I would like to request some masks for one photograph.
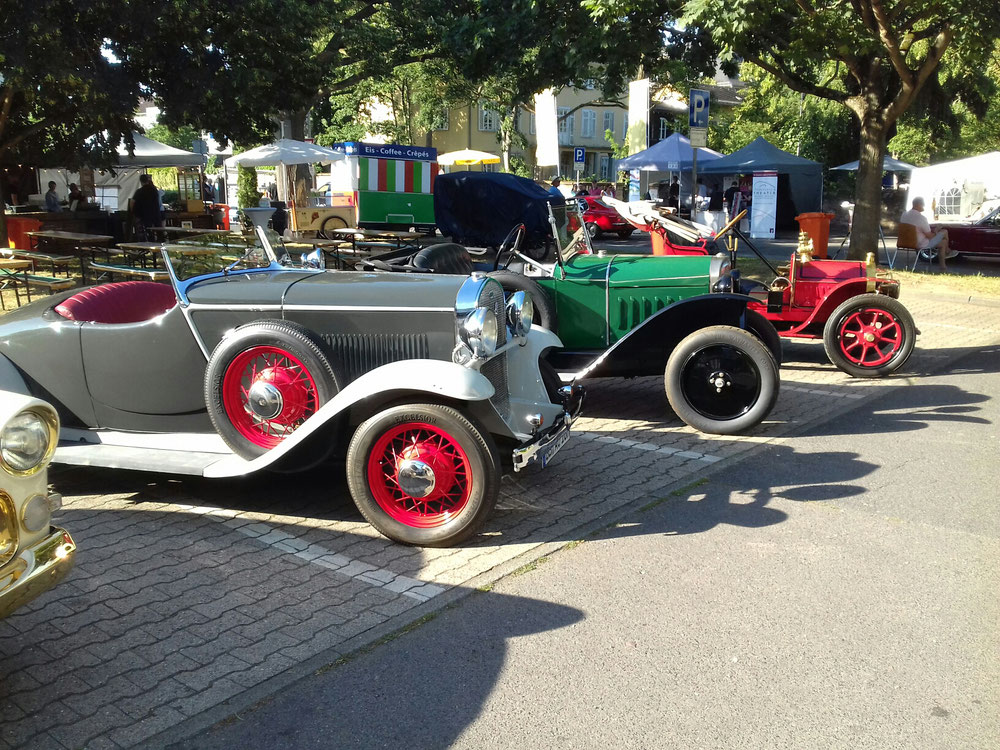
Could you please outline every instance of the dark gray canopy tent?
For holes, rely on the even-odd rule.
[[[699,173],[707,175],[731,175],[748,174],[758,171],[771,171],[788,176],[788,191],[796,213],[820,211],[823,197],[823,166],[819,163],[781,150],[762,137],[758,137],[753,142],[731,154],[710,162],[703,167],[699,166]],[[779,178],[779,225],[783,223],[781,217],[782,182]]]

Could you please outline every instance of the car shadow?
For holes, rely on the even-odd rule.
[[[362,652],[287,686],[272,698],[217,724],[189,740],[167,746],[175,750],[228,750],[235,747],[334,748],[440,748],[449,747],[481,713],[503,672],[511,639],[567,628],[585,618],[579,609],[536,599],[489,592],[472,592],[459,608],[449,608],[429,620],[370,651]],[[554,680],[559,680],[558,665],[551,665]]]

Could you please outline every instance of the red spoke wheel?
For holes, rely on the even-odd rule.
[[[824,346],[830,361],[843,371],[855,377],[881,377],[894,371],[904,364],[912,352],[915,343],[916,329],[911,315],[898,300],[879,294],[866,294],[850,298],[837,307],[830,316],[824,328]]]
[[[468,538],[477,532],[494,508],[499,490],[500,466],[495,446],[489,436],[456,409],[434,404],[406,404],[382,411],[360,425],[351,441],[347,455],[348,484],[358,509],[376,529],[394,541],[421,546],[451,546]]]
[[[283,321],[263,321],[238,328],[220,343],[210,359],[206,373],[206,403],[216,430],[238,455],[251,460],[276,446],[299,427],[339,390],[337,378],[319,342],[305,328]]]

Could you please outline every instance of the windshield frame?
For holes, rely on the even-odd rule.
[[[562,267],[577,255],[595,255],[590,235],[586,228],[583,218],[583,214],[575,198],[572,207],[568,201],[561,206],[554,207],[551,203],[547,203],[548,217],[555,246],[557,263]],[[575,213],[578,219],[578,229],[571,235],[567,234],[564,242],[555,212],[555,208],[565,208],[568,222],[569,213]]]

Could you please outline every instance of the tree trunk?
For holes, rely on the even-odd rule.
[[[293,169],[294,177],[294,199],[296,207],[306,208],[309,203],[309,191],[311,187],[311,179],[308,164],[300,164]],[[301,141],[305,139],[305,126],[308,110],[302,109],[291,113],[290,117],[291,135],[292,139]]]
[[[5,210],[6,202],[4,196],[0,193],[0,247],[5,248],[9,247],[9,240]]]
[[[878,115],[866,114],[861,120],[861,143],[855,195],[855,204],[848,257],[853,260],[864,260],[868,252],[877,252],[879,244],[879,229],[881,217],[881,190],[887,126]]]

